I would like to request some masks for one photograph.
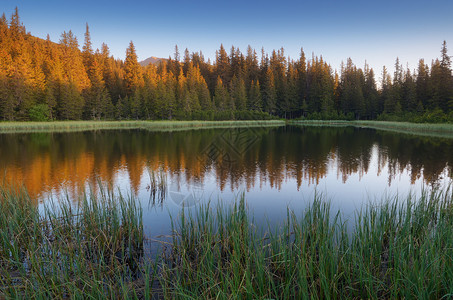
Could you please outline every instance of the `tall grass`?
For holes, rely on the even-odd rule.
[[[144,253],[144,236],[141,209],[131,197],[115,196],[111,190],[104,189],[98,194],[89,193],[83,196],[78,204],[65,200],[49,202],[40,211],[23,190],[0,187],[0,298],[114,298],[245,299],[272,299],[387,298],[412,298],[431,299],[450,298],[453,294],[453,199],[451,190],[440,192],[424,192],[418,199],[410,196],[406,199],[390,198],[378,204],[368,204],[358,211],[353,219],[345,220],[321,196],[316,196],[306,210],[298,213],[288,210],[286,220],[281,227],[261,227],[255,223],[243,197],[231,205],[219,203],[216,207],[210,203],[199,206],[195,211],[182,209],[180,215],[173,220],[173,239],[168,248],[151,261]]]
[[[144,296],[147,288],[150,296],[150,286],[143,283],[143,278],[151,283],[156,270],[151,262],[147,263],[143,256],[144,239],[141,209],[132,197],[114,196],[111,190],[104,189],[98,194],[86,194],[75,204],[66,199],[58,202],[48,201],[40,212],[24,190],[0,187],[0,298],[111,298]]]
[[[390,131],[394,132],[411,134],[449,138],[453,138],[453,124],[416,123],[404,122],[376,121],[350,121],[334,120],[330,121],[316,120],[305,120],[303,121],[291,121],[288,123],[293,125],[316,126],[352,126]]]
[[[202,206],[195,214],[182,213],[179,220],[173,223],[178,234],[174,236],[173,251],[164,258],[161,284],[167,298],[270,299],[389,298],[437,299],[453,296],[453,203],[451,194],[435,192],[430,194],[426,193],[419,199],[408,198],[407,201],[389,200],[377,206],[367,206],[357,212],[352,232],[348,231],[347,222],[341,219],[340,213],[331,215],[330,205],[318,197],[300,218],[288,210],[287,222],[279,229],[269,227],[264,234],[254,226],[243,201],[237,202],[231,210],[220,206],[214,209],[209,205]]]
[[[168,186],[166,174],[163,169],[159,169],[158,171],[154,171],[152,168],[148,168],[149,178],[150,176],[150,182],[146,188],[150,193],[149,203],[153,205],[159,204],[162,205],[167,195],[167,184]]]
[[[155,131],[169,131],[193,129],[204,128],[225,128],[246,127],[279,126],[285,125],[285,121],[277,120],[254,120],[250,121],[66,121],[44,122],[0,122],[0,133],[46,132],[63,132],[93,130],[118,129],[141,129]]]

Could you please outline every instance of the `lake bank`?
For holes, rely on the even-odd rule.
[[[297,121],[291,120],[287,121],[283,120],[239,120],[237,121],[65,121],[43,122],[0,122],[0,133],[18,133],[41,132],[71,132],[97,130],[142,129],[152,131],[175,131],[197,129],[260,127],[268,127],[290,125],[319,126],[351,126],[376,129],[409,134],[427,136],[453,138],[453,124],[416,123],[402,122],[378,121],[354,121],[332,120],[311,120]]]
[[[24,190],[19,191],[0,187],[0,297],[33,297],[54,298],[77,297],[147,299],[154,297],[167,298],[305,298],[441,298],[450,294],[453,287],[453,250],[450,246],[453,242],[452,191],[425,193],[419,198],[385,198],[380,204],[365,205],[357,211],[353,232],[346,232],[346,223],[352,221],[342,219],[323,198],[315,196],[307,210],[295,212],[289,211],[279,228],[257,227],[244,199],[239,199],[233,204],[201,205],[191,212],[182,209],[179,215],[174,217],[174,232],[170,243],[161,243],[160,254],[155,258],[147,258],[143,250],[150,237],[143,237],[142,208],[136,205],[136,199],[117,196],[105,188],[98,198],[92,194],[80,195],[82,201],[76,207],[65,201],[46,204],[40,213]]]
[[[197,129],[206,128],[229,128],[250,127],[281,126],[285,125],[285,121],[281,120],[258,120],[244,121],[240,120],[238,121],[65,121],[43,122],[0,122],[0,133],[17,133],[40,132],[72,132],[77,131],[100,130],[137,129],[141,129],[153,131],[171,131]]]
[[[292,125],[315,126],[351,126],[375,129],[407,134],[438,137],[449,138],[453,138],[453,124],[445,123],[440,124],[432,123],[417,123],[401,122],[379,121],[354,121],[332,120],[306,120],[302,121],[289,121],[288,124]]]

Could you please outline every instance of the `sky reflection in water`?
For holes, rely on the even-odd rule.
[[[280,224],[285,217],[288,206],[298,214],[312,201],[315,193],[323,194],[326,199],[330,199],[335,210],[340,209],[345,216],[350,216],[365,203],[381,200],[385,194],[406,196],[410,192],[419,194],[422,188],[445,187],[452,182],[453,140],[412,136],[348,127],[301,127],[288,126],[276,128],[231,129],[213,129],[158,133],[139,130],[120,130],[65,133],[0,134],[0,170],[9,182],[24,183],[34,199],[46,199],[51,195],[60,195],[66,191],[72,197],[88,186],[95,186],[100,182],[113,185],[123,192],[137,195],[144,208],[144,222],[147,234],[151,236],[168,233],[170,222],[168,214],[176,215],[181,211],[182,203],[192,208],[208,200],[230,202],[245,192],[248,205],[258,223]],[[166,179],[167,185],[166,198],[161,202],[158,198],[153,205],[149,187],[153,172],[158,177],[162,174]]]

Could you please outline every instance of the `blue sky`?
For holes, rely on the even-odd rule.
[[[207,58],[212,58],[222,42],[228,51],[233,44],[245,52],[249,44],[259,52],[262,46],[268,52],[284,46],[286,55],[297,59],[302,46],[309,58],[312,54],[321,55],[331,64],[333,69],[338,69],[342,60],[351,57],[354,63],[361,67],[366,60],[375,70],[378,80],[383,64],[392,70],[397,55],[403,64],[409,63],[411,69],[415,68],[419,58],[424,58],[427,63],[439,56],[442,41],[446,40],[453,56],[453,0],[409,1],[404,0],[356,1],[341,0],[303,1],[170,1],[88,1],[84,0],[72,1],[0,0],[0,9],[9,17],[17,5],[22,20],[28,31],[37,36],[45,38],[48,32],[53,41],[58,41],[61,33],[70,29],[76,34],[82,45],[85,22],[89,24],[94,46],[99,48],[103,41],[107,43],[113,56],[124,59],[126,49],[130,40],[134,41],[140,61],[150,56],[165,57],[172,56],[177,43],[181,53],[187,47],[191,52],[201,50]]]

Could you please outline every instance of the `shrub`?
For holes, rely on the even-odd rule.
[[[29,113],[29,117],[31,121],[39,121],[37,122],[49,121],[50,119],[50,112],[48,106],[44,104],[37,104],[30,108]]]

